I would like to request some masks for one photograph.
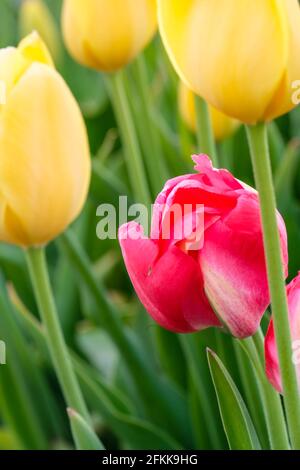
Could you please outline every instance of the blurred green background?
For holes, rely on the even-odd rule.
[[[73,234],[88,255],[99,290],[100,301],[92,292],[89,284],[62,240],[57,240],[47,250],[54,292],[63,329],[86,398],[92,412],[95,429],[106,446],[113,449],[142,448],[228,448],[207,363],[205,351],[207,346],[217,351],[239,388],[262,440],[267,447],[266,431],[259,403],[256,410],[250,397],[258,391],[248,386],[253,372],[242,351],[237,355],[238,344],[224,334],[210,330],[184,338],[164,331],[152,323],[135,296],[121,257],[117,240],[100,241],[96,236],[97,208],[102,202],[117,205],[119,195],[132,197],[117,127],[103,77],[97,72],[85,69],[74,62],[65,50],[60,33],[60,18],[61,0],[44,0],[54,21],[55,41],[48,46],[55,52],[56,66],[68,84],[79,103],[87,125],[93,162],[93,173],[89,199],[82,214],[73,226]],[[7,365],[0,367],[0,449],[38,448],[67,449],[73,446],[64,402],[50,361],[31,288],[23,254],[18,248],[0,244],[0,339],[7,343]],[[148,84],[148,92],[151,97],[153,126],[157,128],[161,146],[170,177],[193,171],[190,155],[196,151],[195,137],[186,127],[178,113],[177,78],[164,52],[160,39],[156,37],[144,54]],[[285,219],[289,236],[290,278],[294,277],[300,266],[300,108],[269,125],[272,162],[279,208]],[[234,136],[218,145],[222,165],[232,171],[236,177],[253,186],[253,179],[245,132],[242,127]],[[0,48],[17,44],[25,30],[20,17],[20,0],[0,0]],[[143,117],[136,85],[136,63],[125,70],[126,84],[139,135],[143,132]],[[133,364],[113,331],[112,311],[134,344],[141,365]],[[149,379],[157,394],[146,393]],[[47,36],[42,24],[39,32]],[[175,412],[171,417],[167,405]]]

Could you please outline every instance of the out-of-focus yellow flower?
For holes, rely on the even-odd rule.
[[[249,124],[272,119],[289,111],[295,106],[292,99],[294,91],[292,87],[294,81],[300,78],[300,7],[297,0],[158,0],[158,12],[161,35],[169,55],[178,73],[190,88],[219,110],[232,117]]]
[[[23,0],[20,7],[19,14],[19,27],[20,37],[25,37],[33,31],[37,31],[47,46],[55,62],[58,63],[60,58],[61,46],[59,36],[59,32],[54,19],[46,4],[45,4],[43,0]]]
[[[149,42],[157,30],[157,19],[156,0],[64,0],[62,19],[64,37],[68,48],[76,60],[82,64],[106,72],[115,71],[123,67],[133,60]]]
[[[179,88],[179,94],[178,98],[179,104],[179,109],[183,119],[191,130],[195,132],[197,127],[196,122],[195,97],[194,93],[181,81]],[[227,116],[212,106],[209,106],[209,110],[215,139],[218,140],[222,140],[232,135],[235,131],[240,125],[239,121],[236,120]]]
[[[86,199],[90,177],[90,160],[88,142],[85,126],[78,106],[66,84],[54,68],[49,52],[36,32],[22,40],[18,48],[8,48],[0,50],[0,80],[4,85],[6,93],[4,104],[0,105],[0,240],[26,247],[43,245],[54,238],[66,228],[79,213]]]

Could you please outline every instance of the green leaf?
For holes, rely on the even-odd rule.
[[[75,361],[74,366],[84,393],[91,408],[98,411],[104,419],[121,440],[125,441],[131,449],[154,449],[158,450],[173,449],[180,449],[183,447],[166,432],[160,429],[151,423],[145,420],[122,411],[116,407],[116,394],[114,404],[111,399],[113,394],[108,393],[110,388],[107,384],[105,389],[99,380],[95,381],[95,376],[91,377],[82,362]]]
[[[104,446],[94,431],[89,425],[83,418],[83,417],[74,410],[69,408],[68,413],[73,437],[77,450],[105,450]]]
[[[261,448],[251,419],[245,404],[238,390],[222,362],[214,352],[208,349],[207,353],[210,370],[214,385],[224,428],[227,438],[231,450],[256,450]]]
[[[84,393],[91,409],[98,412],[100,415],[122,441],[126,442],[128,447],[132,449],[150,449],[161,450],[170,449],[175,450],[180,449],[183,447],[166,432],[145,420],[137,417],[133,415],[134,410],[129,402],[122,394],[119,390],[109,384],[105,383],[97,373],[81,359],[80,359],[72,352],[72,362]],[[34,342],[43,354],[45,361],[49,356],[45,340],[44,331],[41,327],[40,322],[27,311],[23,309],[18,311],[22,324]]]

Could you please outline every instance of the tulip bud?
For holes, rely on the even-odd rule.
[[[283,114],[295,107],[297,103],[293,101],[294,84],[300,77],[300,7],[297,0],[250,0],[158,0],[158,12],[161,35],[168,53],[178,73],[191,89],[220,111],[247,124],[270,120]]]
[[[296,368],[299,386],[300,388],[300,272],[287,287],[287,294],[289,314],[290,330],[291,331],[293,356],[291,358]],[[272,318],[271,320],[265,340],[265,352],[266,374],[270,382],[278,392],[282,393],[282,382],[280,372],[279,360],[275,336],[275,332]]]
[[[0,203],[0,240],[26,247],[46,244],[66,229],[79,213],[86,199],[90,177],[90,162],[88,142],[85,126],[78,106],[66,84],[54,68],[49,52],[37,33],[33,33],[22,41],[17,48],[0,49],[0,82],[5,84],[6,95],[5,104],[0,106],[0,184],[1,188]]]
[[[108,72],[115,71],[125,66],[137,56],[152,38],[157,29],[156,6],[156,0],[64,0],[62,19],[63,32],[67,46],[76,60],[86,66]]]
[[[61,49],[59,37],[59,32],[54,19],[46,4],[45,4],[43,0],[23,0],[19,10],[19,25],[20,37],[25,37],[33,31],[37,31],[47,46],[55,62],[58,63]]]
[[[234,133],[240,124],[237,120],[231,118],[225,115],[212,106],[209,106],[209,108],[214,136],[217,141],[220,141],[228,137]],[[192,131],[196,132],[196,121],[195,100],[195,96],[193,92],[186,86],[181,81],[179,88],[179,109],[183,119],[187,125]]]

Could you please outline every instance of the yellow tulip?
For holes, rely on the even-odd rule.
[[[107,72],[115,71],[125,66],[137,56],[152,38],[157,28],[157,21],[156,0],[64,0],[62,18],[63,33],[68,48],[75,59],[83,65]]]
[[[297,0],[158,0],[158,11],[160,31],[166,48],[175,68],[185,83],[194,91],[219,110],[228,115],[248,124],[270,120],[283,114],[295,107],[292,97],[294,92],[293,85],[295,81],[300,79],[300,8]]]
[[[4,86],[6,93],[4,104],[0,105],[0,240],[26,247],[43,245],[61,233],[78,215],[86,199],[90,177],[90,162],[88,142],[85,126],[78,106],[66,84],[54,68],[49,52],[36,32],[22,40],[18,48],[8,48],[0,50],[0,81]]]
[[[59,62],[61,47],[59,37],[59,32],[54,19],[46,4],[45,4],[43,0],[23,0],[19,10],[19,28],[20,36],[24,37],[31,33],[33,30],[37,31],[49,49],[52,56],[55,62]]]
[[[223,140],[233,134],[240,125],[239,121],[231,118],[222,113],[212,106],[209,106],[209,110],[213,129],[214,136],[217,141]],[[196,130],[196,119],[195,100],[195,96],[193,92],[181,81],[179,88],[179,109],[182,117],[185,122],[190,129],[195,132]]]

